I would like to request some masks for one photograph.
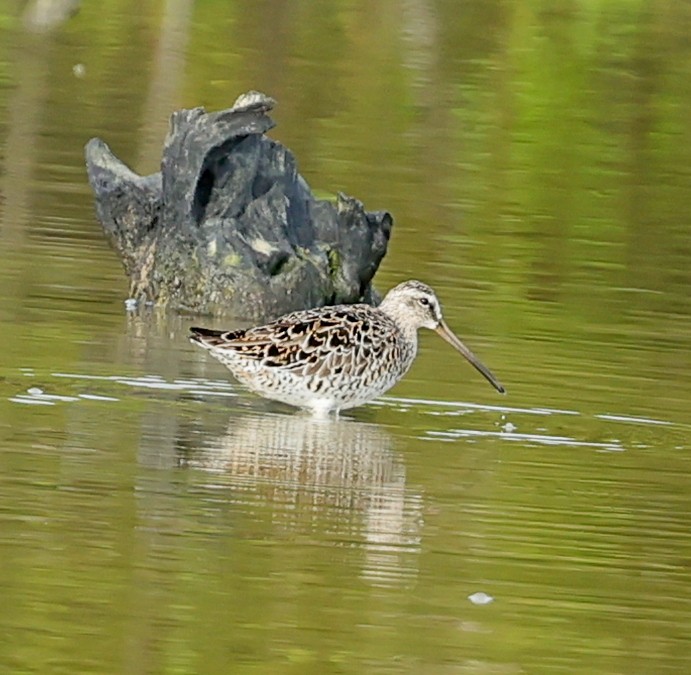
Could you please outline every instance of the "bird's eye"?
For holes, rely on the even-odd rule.
[[[421,305],[427,307],[429,307],[430,303],[428,298],[426,297],[420,297],[418,300]]]

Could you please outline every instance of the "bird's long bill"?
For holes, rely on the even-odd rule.
[[[436,332],[466,358],[492,385],[499,393],[505,393],[505,389],[486,366],[470,351],[451,330],[443,319],[436,328]]]

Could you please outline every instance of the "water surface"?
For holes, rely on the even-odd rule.
[[[653,4],[442,2],[169,3],[159,5],[111,1],[86,4],[67,22],[40,36],[25,28],[18,3],[0,6],[0,510],[1,670],[13,673],[682,673],[691,670],[691,579],[689,418],[691,333],[690,122],[691,14],[685,3]],[[415,276],[437,288],[449,322],[509,389],[503,398],[435,335],[423,334],[419,359],[406,379],[382,399],[333,420],[314,420],[250,395],[186,338],[187,326],[203,319],[124,309],[128,282],[99,232],[83,167],[82,145],[97,134],[137,171],[155,171],[169,112],[183,106],[226,107],[248,88],[263,89],[278,99],[276,138],[290,146],[312,187],[327,192],[345,191],[396,216],[390,251],[377,278],[380,289]]]

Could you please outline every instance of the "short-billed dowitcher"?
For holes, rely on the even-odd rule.
[[[404,376],[415,359],[418,345],[417,332],[422,327],[434,330],[458,351],[502,394],[505,390],[495,377],[455,335],[443,319],[439,302],[431,287],[417,281],[407,281],[393,288],[378,307],[363,304],[330,306],[291,313],[263,326],[229,332],[192,327],[190,340],[206,349],[227,367],[239,381],[261,396],[322,414],[358,406],[378,397]]]

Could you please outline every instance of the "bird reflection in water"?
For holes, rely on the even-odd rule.
[[[366,554],[362,575],[371,583],[390,585],[408,581],[416,575],[422,517],[422,497],[407,488],[405,467],[401,459],[391,448],[392,438],[380,426],[341,418],[316,418],[305,415],[264,414],[233,417],[230,421],[225,436],[193,453],[185,462],[188,466],[218,473],[220,479],[209,486],[228,488],[230,483],[239,501],[255,505],[257,498],[271,505],[272,524],[291,532],[328,532],[328,540],[340,545],[360,538]]]

